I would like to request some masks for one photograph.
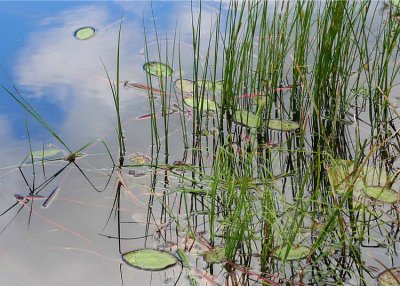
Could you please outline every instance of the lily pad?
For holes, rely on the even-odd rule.
[[[95,35],[95,29],[92,27],[84,27],[77,29],[74,33],[74,37],[79,40],[87,40],[91,38]]]
[[[215,87],[215,85],[213,81],[207,80],[197,80],[196,83],[199,88],[204,88],[206,90],[213,91]]]
[[[390,176],[385,169],[371,167],[373,168],[365,168],[365,175],[364,184],[368,186],[383,186],[387,184],[390,180]]]
[[[221,247],[216,247],[211,250],[204,253],[203,256],[204,260],[208,263],[210,264],[215,263],[223,263],[225,259],[225,249]]]
[[[296,122],[288,120],[271,119],[268,121],[268,125],[267,128],[284,132],[288,132],[296,130],[299,128],[299,124]]]
[[[399,194],[391,189],[383,186],[366,186],[364,189],[365,194],[369,197],[376,200],[381,202],[386,203],[392,204],[398,201],[399,197]]]
[[[256,128],[260,127],[261,123],[261,117],[260,117],[256,114],[246,111],[236,111],[234,117],[236,122],[240,124],[244,125],[251,128]]]
[[[175,87],[179,90],[185,93],[193,93],[194,91],[194,82],[190,80],[186,79],[179,79],[175,81]]]
[[[354,170],[354,166],[352,161],[348,160],[338,159],[334,159],[331,161],[331,165],[327,170],[328,179],[332,189],[338,194],[343,194],[352,187],[351,185],[352,179],[351,175]],[[356,182],[362,183],[361,178]]]
[[[203,105],[203,110],[206,111],[216,111],[218,107],[215,101],[209,100],[206,98],[204,98]],[[197,108],[197,103],[194,97],[190,96],[192,97],[188,97],[184,98],[184,103],[189,106],[193,108]],[[201,98],[199,98],[200,104],[201,106]]]
[[[47,149],[35,151],[32,152],[33,159],[46,159],[51,158],[57,155],[61,155],[62,153],[63,152],[59,149],[55,148],[50,148],[52,149]]]
[[[129,160],[135,164],[139,164],[138,165],[142,164],[146,164],[150,162],[150,158],[146,155],[141,153],[134,153],[129,156]]]
[[[164,63],[154,61],[152,62],[148,62],[143,65],[143,69],[149,74],[155,76],[171,76],[173,72],[172,68]]]
[[[384,271],[378,275],[377,280],[379,286],[399,286],[400,284],[400,267],[395,268],[389,269]]]
[[[223,88],[223,80],[221,80],[216,82],[215,81],[215,85],[214,87],[215,91],[220,92],[222,92]]]
[[[288,254],[287,251],[288,245],[283,245],[285,246],[278,246],[278,247],[274,249],[274,256],[279,259],[288,261],[293,260],[300,260],[306,258],[310,253],[310,248],[306,246],[302,246],[298,245],[299,246],[292,245],[292,246],[288,252]],[[287,253],[287,257],[286,254]]]
[[[163,270],[169,267],[174,266],[177,262],[177,258],[173,255],[167,252],[153,249],[139,249],[126,253],[122,255],[122,259],[128,264],[135,267],[143,270],[158,271]]]

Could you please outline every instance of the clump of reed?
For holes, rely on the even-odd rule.
[[[351,278],[362,284],[369,283],[374,274],[365,267],[365,250],[378,238],[379,244],[392,249],[391,243],[396,226],[381,217],[386,215],[396,220],[395,207],[377,204],[365,197],[360,201],[360,180],[368,181],[365,169],[378,168],[392,175],[393,180],[373,182],[398,188],[396,170],[393,164],[399,151],[398,116],[392,97],[392,91],[399,82],[398,47],[399,25],[393,17],[399,8],[391,3],[388,10],[381,12],[381,3],[332,1],[322,2],[231,2],[227,10],[219,6],[207,39],[202,32],[202,9],[192,11],[193,50],[192,95],[197,103],[193,110],[192,126],[181,115],[181,127],[184,148],[191,150],[191,165],[198,168],[182,174],[173,172],[168,176],[176,176],[196,190],[200,184],[205,191],[200,194],[195,191],[181,195],[181,205],[193,208],[193,203],[209,213],[205,226],[211,246],[224,245],[228,273],[236,268],[231,265],[240,264],[252,268],[260,261],[260,270],[267,278],[269,273],[279,273],[275,281],[318,284],[332,282],[342,283]],[[346,180],[346,188],[338,194],[328,179],[327,172],[337,160],[352,160],[352,171],[340,180]],[[182,110],[192,108],[184,104],[185,92],[169,89],[167,99],[167,91],[161,96],[163,111],[175,100]],[[298,272],[289,261],[290,250],[303,245],[309,250],[304,260],[297,263]],[[237,111],[254,113],[259,119],[259,124],[254,128],[238,123]],[[299,125],[298,129],[291,131],[270,128],[270,121],[278,119],[293,121]],[[155,126],[151,132],[157,144],[164,144],[167,165],[169,150],[167,139],[161,143]],[[173,84],[172,78],[160,77],[157,83],[162,89]],[[179,38],[174,34],[173,55],[179,54]],[[219,108],[210,112],[207,101],[217,102]],[[168,137],[168,116],[163,119],[164,135]],[[286,255],[277,255],[278,247],[286,246]],[[187,221],[192,233],[197,233],[195,223]],[[179,63],[175,76],[182,80],[182,71]],[[201,131],[206,129],[218,130],[205,136]],[[148,84],[154,84],[153,77],[149,75]],[[171,187],[166,196],[176,193]],[[215,88],[221,79],[221,91]],[[160,56],[159,61],[172,63]],[[211,81],[211,88],[207,88],[206,81]],[[380,238],[375,237],[377,228]],[[255,252],[259,258],[253,258]]]

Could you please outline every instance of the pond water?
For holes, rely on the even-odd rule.
[[[0,2],[0,63],[4,71],[0,76],[0,156],[0,281],[4,285],[213,285],[317,285],[373,285],[379,273],[400,264],[397,251],[399,235],[398,194],[399,119],[396,98],[398,87],[398,48],[388,51],[379,44],[389,21],[394,21],[387,38],[395,38],[400,29],[387,3],[375,3],[366,9],[366,30],[356,24],[350,28],[334,8],[303,6],[288,14],[284,25],[286,2],[264,3],[245,11],[241,20],[232,16],[242,8],[229,3],[151,2],[31,2]],[[146,271],[127,265],[120,254],[146,247],[171,253],[181,262],[163,271]],[[322,26],[314,27],[319,12],[335,15],[344,22],[330,25],[325,32],[335,35],[332,40],[322,39]],[[174,71],[158,66],[161,77],[145,73],[145,62],[167,63]],[[119,77],[118,102],[123,135],[118,137],[118,117],[110,85],[115,87]],[[297,52],[302,49],[297,34],[310,41],[305,59]],[[202,254],[220,249],[224,253],[211,264]],[[350,32],[349,48],[342,48],[338,42]],[[257,22],[266,10],[269,29]],[[383,200],[371,187],[381,190],[392,189]],[[275,20],[282,25],[296,29],[284,31],[274,27]],[[357,5],[350,5],[345,15],[356,15]],[[25,110],[17,101],[19,92],[25,97]],[[297,253],[286,251],[288,245],[298,250],[298,259],[289,259]],[[238,26],[245,31],[236,35],[228,28]],[[337,55],[328,46],[344,49]],[[342,34],[335,30],[336,25],[347,31]],[[196,98],[209,97],[203,103]],[[252,22],[256,33],[250,34]],[[225,29],[225,18],[231,20]],[[93,28],[79,33],[83,27]]]

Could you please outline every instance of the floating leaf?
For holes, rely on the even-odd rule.
[[[399,195],[398,197],[398,193],[389,188],[381,186],[366,186],[364,189],[365,194],[369,197],[381,202],[392,204],[398,201]]]
[[[291,260],[299,260],[303,259],[309,255],[310,253],[310,248],[305,246],[296,246],[292,245],[292,246],[287,253],[287,250],[288,246],[287,245],[283,246],[280,246],[274,249],[274,256],[279,259],[288,261]]]
[[[215,88],[214,86],[215,91],[220,92],[224,91],[223,90],[223,80],[221,80],[216,82],[215,83]]]
[[[205,261],[210,264],[215,263],[223,263],[225,259],[225,249],[221,247],[216,247],[211,250],[204,253],[203,256]]]
[[[154,61],[155,62],[148,62],[143,65],[143,69],[149,74],[155,76],[171,76],[173,72],[172,68],[169,66],[163,63]]]
[[[190,270],[192,268],[188,258],[185,253],[183,249],[178,248],[177,253],[177,254],[181,260],[182,263],[184,267],[188,268]]]
[[[135,153],[129,156],[129,160],[135,164],[146,164],[150,162],[150,158],[144,154],[140,153]]]
[[[383,186],[387,184],[390,180],[390,176],[385,169],[379,168],[367,168],[364,173],[365,173],[365,177],[364,181],[365,185],[370,186]]]
[[[84,27],[77,29],[74,33],[74,37],[79,40],[86,40],[92,38],[95,34],[95,29],[92,27]]]
[[[276,130],[284,132],[288,132],[296,130],[299,128],[299,124],[293,121],[287,120],[274,119],[270,119],[268,122],[268,124],[267,128]]]
[[[206,90],[212,91],[214,90],[214,86],[215,86],[213,81],[207,80],[197,80],[196,83],[199,88],[204,88]]]
[[[206,98],[204,98],[203,105],[203,110],[208,111],[216,111],[218,107],[217,106],[216,102],[209,100]],[[197,108],[197,103],[194,97],[185,97],[184,100],[185,104],[193,108]],[[201,98],[199,98],[200,104],[201,106],[202,104]]]
[[[194,82],[190,80],[186,79],[179,79],[175,81],[175,85],[177,89],[185,93],[193,93],[194,91]]]
[[[63,152],[59,149],[55,148],[50,148],[52,149],[47,149],[35,151],[32,152],[33,159],[47,159],[55,156],[59,154],[60,156],[62,153]]]
[[[343,194],[348,191],[351,187],[352,179],[351,175],[354,170],[354,166],[352,161],[340,159],[331,159],[331,166],[327,169],[328,179],[332,189],[338,194]],[[361,177],[360,177],[355,185],[358,184],[362,184]]]
[[[234,116],[234,120],[238,123],[246,126],[252,128],[258,128],[261,124],[261,117],[260,117],[256,114],[246,111],[236,111]]]
[[[177,262],[177,258],[171,254],[167,252],[162,251],[153,249],[141,249],[126,253],[122,255],[122,259],[128,264],[137,268],[144,270],[156,271],[163,270],[176,264]]]
[[[394,268],[386,270],[379,274],[377,278],[378,286],[399,286],[400,284],[400,267],[396,267],[398,268]]]

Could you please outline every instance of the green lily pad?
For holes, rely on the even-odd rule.
[[[386,203],[392,204],[398,201],[399,197],[399,194],[391,189],[388,188],[383,186],[366,186],[364,189],[364,193],[369,197],[376,200],[381,202]]]
[[[338,194],[343,194],[352,187],[351,185],[352,179],[351,174],[354,170],[354,166],[352,161],[348,160],[338,159],[334,159],[331,161],[331,165],[327,170],[328,179],[332,189]],[[362,178],[360,177],[357,182],[358,184],[362,183]]]
[[[214,87],[215,91],[220,92],[224,91],[223,90],[223,80],[221,80],[216,82],[215,81],[215,85]]]
[[[206,90],[213,91],[215,87],[215,85],[213,81],[207,80],[197,80],[196,83],[199,88],[204,88]]]
[[[61,155],[62,153],[63,152],[59,149],[55,148],[50,148],[52,149],[47,149],[35,151],[32,152],[33,159],[46,159],[51,158],[57,155]]]
[[[238,123],[246,126],[252,128],[256,128],[260,127],[261,123],[261,117],[260,117],[256,114],[246,111],[236,111],[234,115],[234,120]]]
[[[92,27],[84,27],[77,29],[74,33],[74,37],[79,40],[87,40],[91,38],[95,35],[95,29]]]
[[[288,120],[271,119],[268,121],[268,125],[267,128],[275,130],[284,132],[288,132],[296,130],[299,128],[299,124],[296,122]]]
[[[129,252],[122,255],[122,259],[128,264],[135,267],[143,270],[158,271],[163,270],[169,267],[174,266],[177,262],[177,258],[173,255],[167,252],[162,251],[153,249],[140,249],[133,251]]]
[[[135,164],[146,164],[150,162],[150,158],[144,154],[140,153],[134,153],[129,156],[129,160]]]
[[[395,268],[389,269],[384,271],[378,275],[377,280],[379,286],[399,286],[400,284],[400,267]]]
[[[387,184],[390,180],[390,176],[385,169],[379,168],[365,168],[365,177],[364,181],[365,185],[370,186],[383,186]]]
[[[204,253],[203,252],[203,257],[206,262],[210,264],[215,263],[223,263],[225,259],[225,249],[221,247],[216,247],[211,250]]]
[[[294,246],[293,244],[288,253],[287,252],[288,245],[283,245],[285,246],[278,246],[278,247],[274,249],[274,256],[279,259],[288,261],[293,260],[300,260],[306,258],[310,253],[310,248],[305,246]],[[286,254],[286,252],[287,253],[287,257]]]
[[[177,89],[185,93],[193,93],[194,91],[194,82],[190,80],[186,79],[179,79],[175,81],[175,85]]]
[[[206,98],[204,98],[203,106],[203,110],[206,111],[217,111],[218,106],[217,105],[215,101],[209,100]],[[193,108],[197,108],[197,103],[194,97],[188,97],[184,98],[184,103],[189,106]],[[201,105],[201,98],[199,98],[200,103]]]
[[[172,68],[164,63],[154,61],[152,62],[148,62],[143,65],[143,69],[149,74],[155,76],[171,76],[173,72]]]

